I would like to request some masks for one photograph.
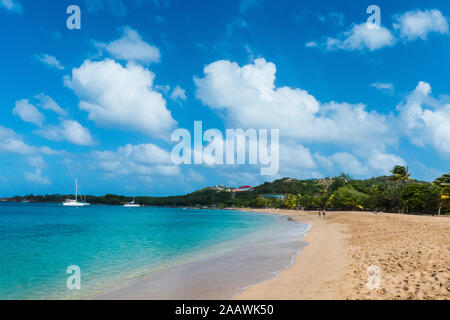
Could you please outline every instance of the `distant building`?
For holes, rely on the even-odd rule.
[[[232,190],[233,189],[224,185],[215,185],[213,189],[217,191],[220,191],[231,192]]]
[[[261,196],[263,196],[263,198],[272,199],[279,199],[283,200],[285,199],[285,195],[269,194],[265,194]]]

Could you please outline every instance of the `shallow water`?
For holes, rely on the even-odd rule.
[[[289,221],[284,217],[246,212],[210,210],[188,210],[169,208],[126,208],[114,206],[92,206],[80,208],[69,208],[51,204],[1,204],[0,209],[0,299],[71,299],[95,297],[95,293],[105,293],[103,297],[112,298],[185,299],[210,298],[229,298],[245,287],[271,278],[280,270],[289,266],[294,255],[305,244],[300,240],[308,226],[297,222]],[[66,270],[69,265],[78,265],[81,270],[81,290],[68,290],[66,286],[67,277]]]

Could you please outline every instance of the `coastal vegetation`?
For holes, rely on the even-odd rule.
[[[395,166],[391,172],[392,176],[383,176],[362,180],[354,179],[345,174],[331,178],[303,180],[287,178],[280,179],[257,186],[251,190],[239,192],[231,191],[234,189],[208,187],[186,195],[163,197],[150,197],[144,196],[135,198],[136,202],[143,205],[156,206],[203,207],[223,208],[285,208],[292,209],[341,211],[345,210],[360,211],[373,211],[399,213],[439,215],[450,214],[450,174],[445,174],[431,183],[412,179],[407,167]],[[108,194],[100,197],[92,196],[86,196],[86,201],[93,204],[121,205],[134,199],[118,195]],[[17,196],[6,200],[11,201],[50,202],[62,202],[71,195],[47,195],[39,196],[29,195],[24,197]]]

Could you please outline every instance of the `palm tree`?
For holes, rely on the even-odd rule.
[[[393,175],[392,177],[394,181],[399,181],[404,182],[402,181],[410,180],[411,175],[409,172],[409,171],[408,167],[401,166],[397,165],[398,166],[395,166],[391,172]]]
[[[438,211],[438,215],[442,214],[441,213],[441,209],[444,207],[450,207],[450,174],[445,174],[439,178],[435,180],[433,184],[440,188],[440,192],[439,207]]]
[[[411,175],[409,172],[408,167],[397,165],[391,171],[392,175],[393,173],[392,179],[397,182],[399,182],[402,184],[397,185],[399,195],[400,194],[401,194],[405,188],[405,181],[409,180],[411,179]],[[405,211],[403,206],[402,204],[401,212]]]

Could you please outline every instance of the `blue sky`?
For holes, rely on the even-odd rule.
[[[431,181],[449,171],[450,149],[450,35],[449,31],[450,3],[446,1],[282,1],[260,0],[200,1],[164,0],[92,0],[88,1],[0,0],[0,33],[3,44],[0,54],[0,195],[59,193],[73,193],[73,178],[79,178],[82,192],[93,194],[162,195],[181,194],[214,184],[253,185],[285,176],[304,178],[332,176],[345,172],[356,178],[384,175],[396,164],[408,165],[415,178]],[[260,176],[258,166],[242,165],[238,166],[174,165],[170,159],[170,153],[175,143],[170,141],[170,135],[177,127],[192,130],[195,120],[201,120],[205,129],[214,128],[224,131],[228,128],[280,129],[280,170],[276,176]],[[81,30],[68,30],[66,8],[74,3],[81,8]],[[377,4],[381,10],[381,27],[375,31],[367,28],[367,6]]]

